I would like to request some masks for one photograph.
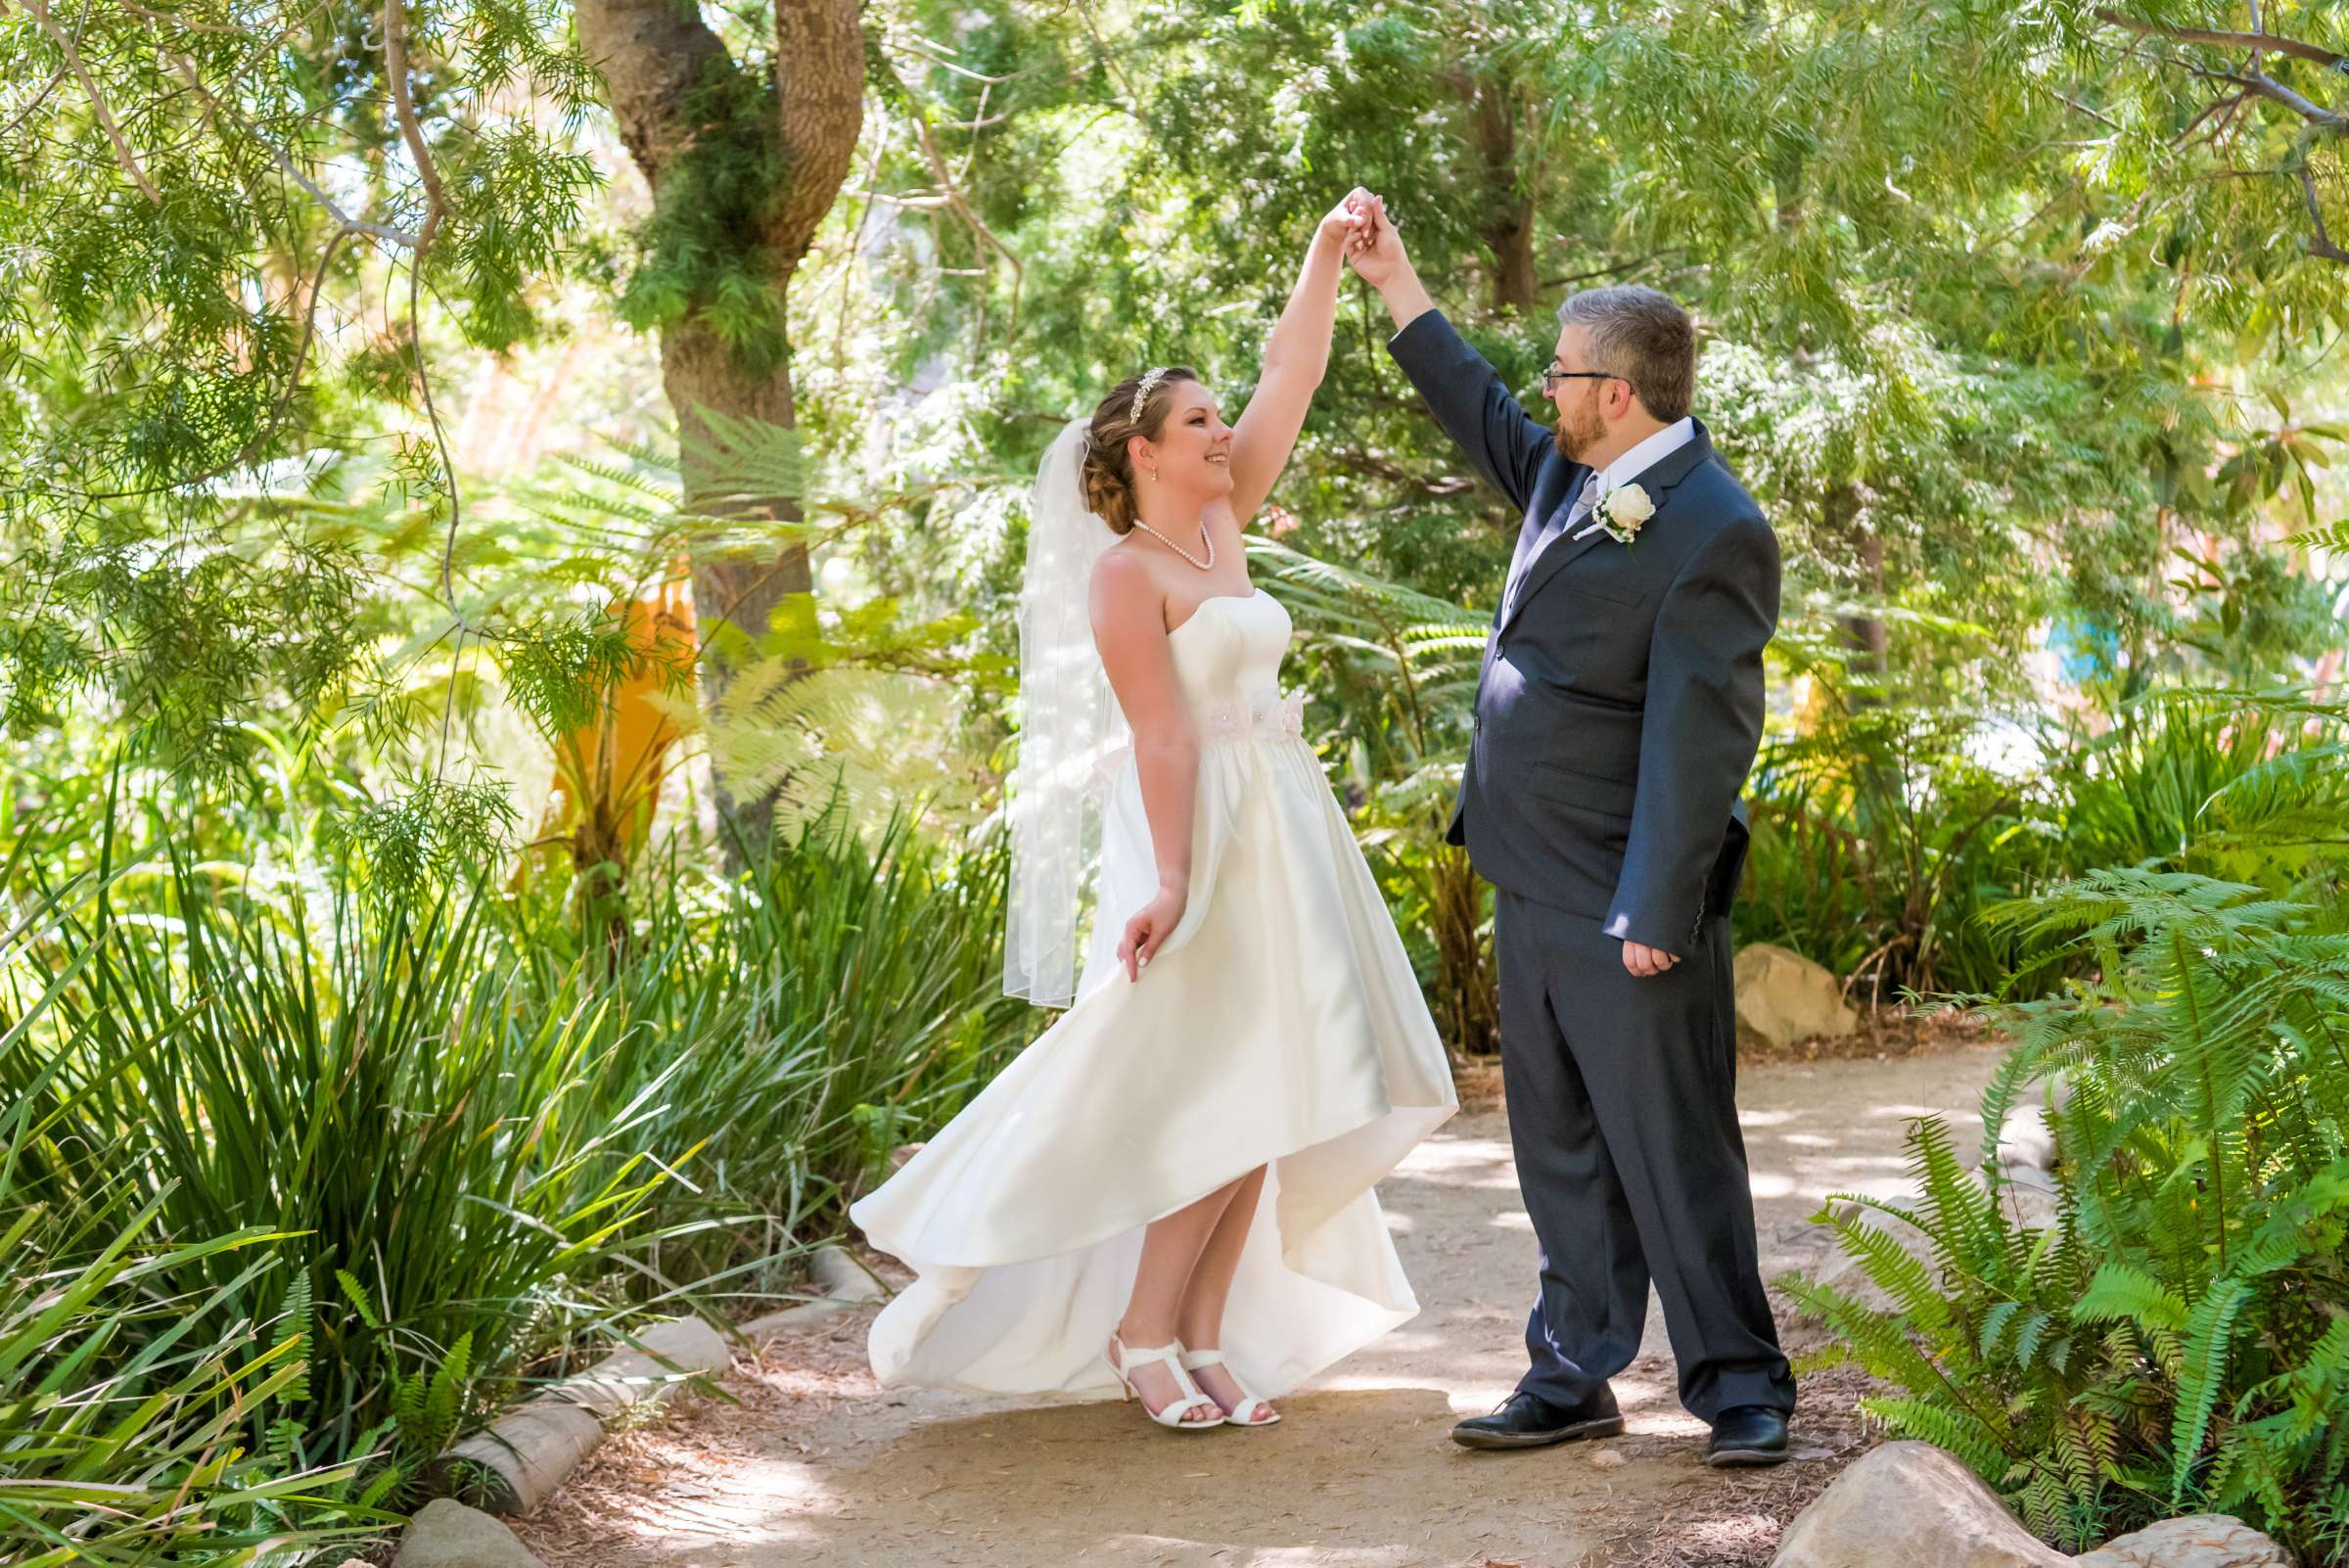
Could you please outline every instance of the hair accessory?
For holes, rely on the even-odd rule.
[[[1147,398],[1158,384],[1168,373],[1168,367],[1156,367],[1145,374],[1136,392],[1129,410],[1129,420],[1138,420]]]

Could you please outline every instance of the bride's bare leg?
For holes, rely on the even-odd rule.
[[[1174,1330],[1188,1351],[1219,1349],[1223,1312],[1265,1181],[1266,1168],[1260,1167],[1229,1188],[1230,1197],[1199,1253],[1180,1303]],[[1224,1366],[1213,1365],[1195,1369],[1192,1374],[1202,1389],[1228,1411],[1240,1403],[1240,1390]]]
[[[1187,1282],[1196,1274],[1199,1262],[1227,1207],[1248,1179],[1242,1178],[1147,1226],[1134,1287],[1117,1334],[1128,1346],[1142,1348],[1161,1346],[1177,1337],[1177,1313],[1183,1302]],[[1163,1362],[1137,1367],[1132,1375],[1136,1393],[1156,1411],[1179,1397],[1179,1389],[1171,1370]],[[1186,1419],[1220,1419],[1215,1410],[1198,1410]]]

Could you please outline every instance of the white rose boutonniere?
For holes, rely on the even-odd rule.
[[[1655,511],[1654,502],[1638,484],[1628,484],[1611,488],[1601,496],[1593,509],[1594,518],[1607,534],[1628,547]]]

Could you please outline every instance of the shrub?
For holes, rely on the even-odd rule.
[[[2036,1532],[2070,1550],[2161,1516],[2203,1510],[2237,1513],[2323,1560],[2349,1529],[2349,940],[2315,907],[2188,873],[2104,871],[1993,912],[2000,928],[2027,942],[2060,936],[2098,960],[2100,975],[2050,997],[1998,1010],[2019,1041],[1983,1097],[1989,1140],[2028,1084],[2059,1075],[2069,1097],[2049,1116],[2059,1149],[2056,1224],[2035,1232],[2013,1222],[1990,1146],[1979,1181],[1961,1168],[1938,1120],[1919,1122],[1910,1140],[1921,1202],[1821,1212],[1893,1303],[1884,1311],[1796,1279],[1781,1282],[1838,1334],[1823,1360],[1851,1358],[1900,1389],[1865,1405],[1895,1430],[1949,1448],[2013,1501]],[[1867,1217],[1877,1211],[1914,1227],[1930,1244],[1929,1266]]]

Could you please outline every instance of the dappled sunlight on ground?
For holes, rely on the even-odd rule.
[[[685,1415],[616,1440],[521,1533],[553,1568],[774,1568],[803,1564],[839,1568],[1054,1568],[1065,1563],[1126,1568],[1650,1568],[1766,1564],[1784,1520],[1865,1443],[1852,1412],[1856,1373],[1807,1377],[1794,1430],[1799,1461],[1773,1471],[1711,1472],[1700,1464],[1703,1425],[1679,1407],[1669,1348],[1653,1301],[1643,1354],[1613,1382],[1630,1429],[1620,1440],[1516,1453],[1474,1453],[1448,1442],[1451,1423],[1497,1405],[1520,1374],[1537,1250],[1516,1186],[1501,1114],[1465,1113],[1410,1155],[1380,1190],[1422,1314],[1279,1403],[1286,1419],[1263,1431],[1161,1432],[1125,1402],[1011,1400],[876,1387],[863,1360],[864,1313],[801,1333],[724,1380],[737,1406],[706,1401]],[[1807,1218],[1831,1191],[1897,1191],[1905,1177],[1900,1139],[1914,1106],[1950,1111],[1961,1152],[1980,1134],[1970,1111],[1996,1052],[1960,1050],[1889,1061],[1800,1063],[1741,1073],[1741,1098],[1765,1276],[1824,1259],[1825,1237]]]

